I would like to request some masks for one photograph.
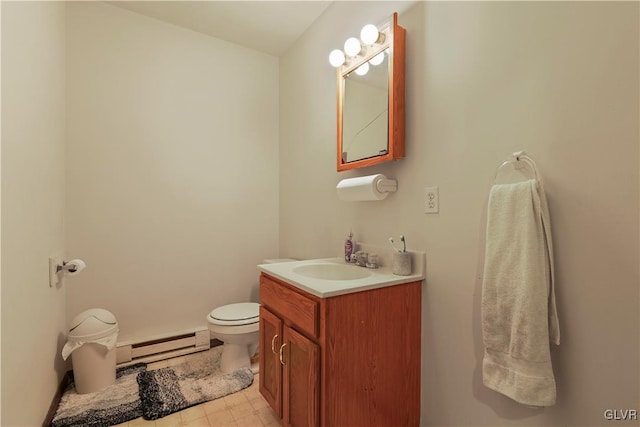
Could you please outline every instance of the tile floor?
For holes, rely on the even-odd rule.
[[[259,374],[254,376],[254,381],[251,386],[239,392],[177,412],[157,420],[147,420],[140,418],[118,425],[129,427],[143,426],[170,427],[184,426],[199,427],[278,427],[282,425],[276,415],[258,391]],[[191,356],[188,355],[149,364],[147,369],[152,370],[182,363]]]

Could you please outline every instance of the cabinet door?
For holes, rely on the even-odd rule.
[[[261,305],[260,309],[259,328],[259,346],[260,350],[259,367],[259,390],[262,395],[279,417],[282,417],[282,367],[279,357],[279,350],[284,337],[282,332],[283,324],[282,320]]]
[[[319,354],[318,345],[308,339],[294,330],[284,325],[284,346],[282,350],[281,361],[283,365],[283,427],[317,427],[319,423]]]

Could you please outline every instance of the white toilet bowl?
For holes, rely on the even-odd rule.
[[[207,315],[208,324],[211,336],[224,342],[221,358],[221,370],[225,373],[230,373],[240,368],[250,367],[255,374],[258,370],[258,366],[251,366],[250,358],[254,355],[257,349],[259,340],[259,303],[245,303],[228,304],[217,308]]]

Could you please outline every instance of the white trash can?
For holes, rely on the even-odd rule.
[[[64,361],[71,353],[76,392],[80,394],[93,393],[115,383],[116,348],[117,336],[119,329],[115,316],[109,311],[98,308],[94,308],[82,312],[72,320],[68,334],[68,340],[62,351]]]

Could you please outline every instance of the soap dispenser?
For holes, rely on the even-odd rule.
[[[354,246],[352,240],[353,234],[350,232],[346,240],[345,239],[344,250],[345,262],[351,262],[351,256],[353,253]]]

